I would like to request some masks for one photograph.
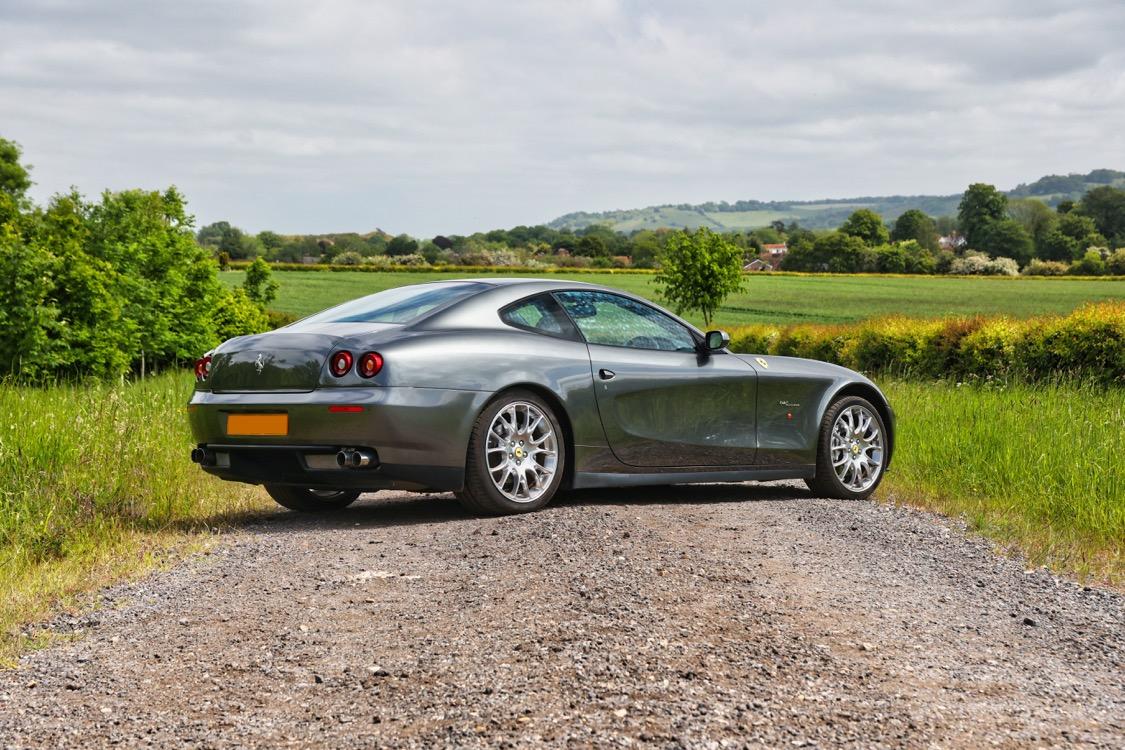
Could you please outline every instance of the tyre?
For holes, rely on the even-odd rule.
[[[539,509],[549,503],[561,484],[565,466],[564,440],[559,421],[553,410],[543,399],[529,391],[513,390],[502,394],[486,407],[475,424],[469,440],[464,488],[456,497],[470,513],[498,515],[527,512]]]
[[[280,485],[274,485],[266,484],[265,488],[267,492],[278,504],[295,511],[310,513],[320,513],[329,512],[341,509],[349,505],[358,498],[360,493],[356,491],[338,490],[320,490]]]
[[[832,404],[826,412],[822,421],[819,435],[815,478],[805,482],[817,496],[844,499],[864,499],[870,496],[881,482],[886,461],[887,434],[885,425],[877,409],[865,399],[855,396],[847,396]]]

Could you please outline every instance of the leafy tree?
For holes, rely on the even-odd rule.
[[[18,144],[0,137],[0,192],[18,201],[22,199],[32,184],[29,174],[29,167],[22,165],[20,161],[22,152]]]
[[[991,224],[1004,219],[1007,207],[1007,197],[993,186],[983,183],[974,183],[965,191],[959,204],[958,221],[960,229],[971,247],[983,249],[981,242]]]
[[[939,236],[948,236],[959,230],[956,217],[945,215],[935,218],[935,228]]]
[[[1009,216],[1020,224],[1031,237],[1037,245],[1058,223],[1058,215],[1053,211],[1042,201],[1034,198],[1022,198],[1009,201],[1008,212]]]
[[[1036,254],[1041,259],[1051,261],[1057,261],[1069,263],[1078,257],[1082,251],[1078,241],[1056,228],[1047,233],[1037,245]]]
[[[935,251],[939,248],[936,226],[934,220],[922,211],[917,209],[909,209],[898,217],[890,234],[890,240],[894,242],[902,242],[912,240],[916,241],[924,248]]]
[[[1088,191],[1081,200],[1076,210],[1093,219],[1098,232],[1108,239],[1116,246],[1125,245],[1125,190],[1107,186],[1101,186]]]
[[[840,226],[839,231],[847,235],[859,238],[869,247],[885,244],[889,241],[889,233],[881,217],[871,209],[859,209],[852,213],[844,223]]]
[[[1093,245],[1105,244],[1105,238],[1098,233],[1094,220],[1088,216],[1075,212],[1070,212],[1059,217],[1058,229],[1061,233],[1074,240],[1083,248]]]
[[[286,243],[285,238],[275,232],[268,230],[262,230],[256,236],[258,241],[268,257],[275,255]]]
[[[390,256],[400,256],[418,253],[418,242],[406,234],[401,234],[388,241],[386,248],[386,254]]]
[[[984,227],[983,232],[979,234],[978,241],[974,247],[987,253],[993,258],[1004,257],[1011,258],[1021,265],[1029,263],[1034,253],[1034,245],[1031,237],[1019,223],[1012,219],[1007,218],[991,222]]]
[[[588,257],[599,258],[605,258],[609,256],[609,250],[603,237],[596,235],[587,235],[580,238],[575,249],[575,254]]]
[[[200,245],[217,249],[225,234],[232,228],[229,222],[225,221],[219,221],[208,225],[200,229],[196,236],[197,241]]]
[[[1100,253],[1096,250],[1090,250],[1085,253],[1083,257],[1072,264],[1070,273],[1074,275],[1089,275],[1093,276],[1104,275],[1106,271],[1106,265],[1102,258]]]
[[[1125,275],[1125,248],[1120,248],[1113,252],[1106,261],[1107,270],[1110,274],[1117,275]]]
[[[678,313],[688,310],[697,311],[703,316],[706,326],[710,326],[714,312],[728,295],[739,290],[743,281],[741,272],[742,250],[719,235],[704,227],[692,232],[685,230],[670,234],[661,258],[661,266],[654,280],[662,295]]]
[[[268,263],[262,257],[257,257],[247,269],[242,286],[246,293],[247,297],[264,309],[277,298],[278,283],[272,277],[272,272]]]
[[[811,244],[803,242],[791,246],[782,263],[782,267],[787,270],[822,272],[853,273],[862,271],[868,260],[868,248],[862,239],[835,230],[820,236]]]

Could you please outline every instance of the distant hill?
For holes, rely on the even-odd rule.
[[[870,208],[889,222],[908,209],[917,208],[934,217],[956,214],[961,194],[939,196],[931,195],[866,197],[812,201],[774,201],[740,200],[733,203],[726,202],[651,206],[646,208],[593,212],[577,212],[566,214],[548,224],[555,229],[580,229],[593,224],[607,224],[617,231],[628,233],[639,229],[708,227],[717,231],[742,230],[765,226],[774,221],[796,222],[812,230],[838,227],[855,209]],[[1033,197],[1041,199],[1053,206],[1065,199],[1078,200],[1089,189],[1103,185],[1125,187],[1125,172],[1107,169],[1096,169],[1087,174],[1049,175],[1028,184],[1021,184],[1006,193],[1013,198]]]

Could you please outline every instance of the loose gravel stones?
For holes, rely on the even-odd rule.
[[[379,493],[332,517],[313,518],[280,511],[244,526],[211,551],[143,581],[105,591],[105,606],[84,615],[59,617],[50,628],[70,636],[0,675],[0,747],[205,746],[523,747],[528,746],[778,747],[1125,746],[1125,604],[1118,594],[1026,569],[939,516],[890,506],[814,499],[788,483],[769,485],[713,485],[572,493],[539,513],[507,518],[470,518],[447,496]]]

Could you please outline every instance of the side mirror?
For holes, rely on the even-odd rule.
[[[717,351],[726,348],[730,342],[730,337],[727,332],[720,330],[712,330],[705,334],[704,344],[707,351]]]

